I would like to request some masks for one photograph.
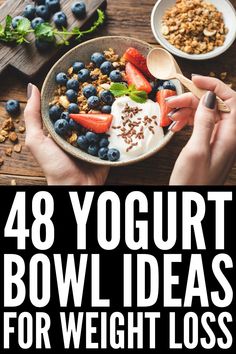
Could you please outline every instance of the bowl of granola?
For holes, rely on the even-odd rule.
[[[164,47],[173,54],[187,59],[196,60],[207,60],[218,56],[226,51],[233,43],[236,37],[236,12],[232,4],[227,0],[213,0],[209,1],[205,0],[158,0],[153,9],[151,17],[151,24],[153,33],[157,41]]]
[[[146,58],[152,46],[142,41],[128,37],[112,36],[93,39],[81,44],[67,52],[50,70],[44,82],[41,97],[42,114],[44,123],[51,136],[60,147],[73,156],[88,162],[101,165],[121,166],[136,163],[153,155],[163,148],[171,139],[173,134],[169,128],[172,122],[168,115],[170,111],[166,104],[166,98],[183,93],[183,88],[178,80],[162,81],[154,78],[147,69]]]

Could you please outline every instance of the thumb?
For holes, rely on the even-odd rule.
[[[30,83],[28,86],[27,91],[28,100],[24,113],[25,120],[26,130],[27,135],[30,135],[43,134],[43,127],[42,123],[40,103],[41,101],[40,93],[37,87],[34,85]]]
[[[209,147],[213,131],[215,126],[216,120],[216,93],[209,91],[201,99],[199,105],[195,114],[194,123],[194,127],[192,135],[190,139],[190,143],[194,144],[195,148],[203,146],[205,147]]]

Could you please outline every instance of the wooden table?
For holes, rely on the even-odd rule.
[[[187,128],[174,137],[172,141],[159,153],[146,161],[130,167],[112,169],[108,180],[108,184],[150,185],[167,185],[176,159],[181,150],[188,140],[191,133],[191,129]],[[152,44],[156,44],[150,26],[150,16],[155,0],[141,0],[137,1],[131,0],[108,0],[107,17],[107,25],[96,35],[127,35],[142,39]],[[4,163],[0,168],[0,185],[7,185],[15,183],[18,185],[30,185],[45,184],[46,182],[42,171],[27,148],[23,146],[22,152],[18,155],[15,151],[10,158],[5,155],[5,150],[7,146],[12,146],[11,142],[0,144],[0,156],[4,156]],[[185,74],[190,77],[191,73],[200,73],[206,75],[213,71],[218,75],[223,72],[228,72],[227,81],[233,84],[234,89],[236,89],[236,63],[235,59],[236,47],[236,42],[224,55],[216,59],[204,62],[194,62],[178,58],[176,58],[178,63]],[[22,112],[26,102],[26,89],[27,83],[24,78],[17,76],[15,72],[8,72],[1,76],[0,83],[0,123],[6,116],[4,105],[9,98],[14,98],[20,100],[22,108]],[[33,83],[40,86],[49,68],[49,66],[34,79]],[[236,164],[227,180],[227,185],[232,185],[236,184]],[[19,134],[21,144],[24,145],[24,135]],[[236,0],[231,0],[231,1],[236,8]],[[23,113],[20,124],[22,124],[23,120]],[[0,5],[4,1],[0,0]]]

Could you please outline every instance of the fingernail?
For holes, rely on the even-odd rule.
[[[191,75],[192,77],[195,76],[199,76],[199,74],[196,74],[192,73]]]
[[[33,86],[30,82],[27,87],[27,98],[29,99],[31,97]]]
[[[176,126],[177,122],[173,122],[168,128],[168,131],[170,131]]]
[[[177,97],[176,95],[174,96],[172,96],[165,98],[165,101],[169,101]]]
[[[215,109],[216,103],[216,94],[213,92],[210,91],[206,94],[205,99],[205,103],[204,101],[205,107],[207,107],[209,109]]]
[[[168,114],[167,116],[171,119],[172,119],[173,115],[179,111],[179,109],[177,108],[173,110],[169,113]]]

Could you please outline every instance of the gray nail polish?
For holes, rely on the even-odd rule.
[[[175,113],[177,113],[179,110],[179,108],[177,108],[173,110],[169,113],[168,112],[168,117],[171,119]]]
[[[173,127],[174,128],[176,126],[177,122],[173,122],[168,128],[168,131],[171,131]]]
[[[169,101],[177,97],[175,94],[174,96],[172,96],[165,98],[165,101]]]
[[[216,94],[213,92],[209,91],[206,95],[205,100],[205,106],[209,109],[213,109],[211,110],[215,109],[216,103]]]
[[[27,87],[27,98],[29,99],[31,97],[33,85],[30,83],[29,83]]]

